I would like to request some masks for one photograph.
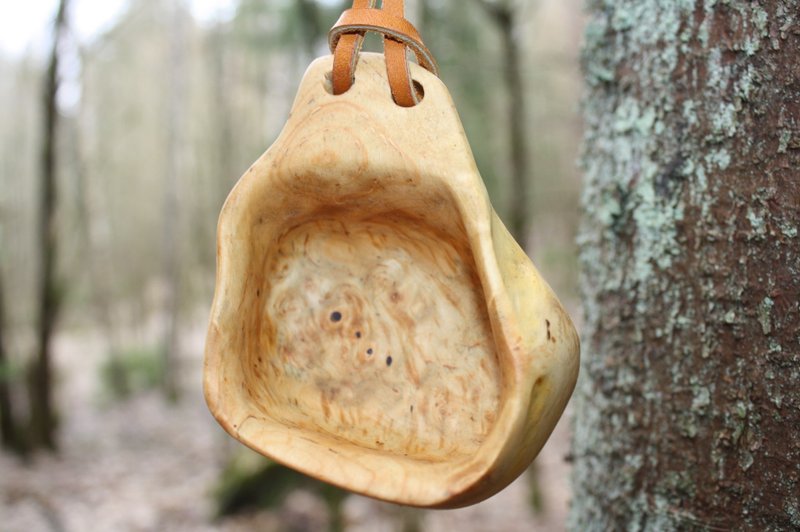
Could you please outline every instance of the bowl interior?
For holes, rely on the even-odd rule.
[[[440,194],[434,198],[419,187],[373,192],[368,196],[340,201],[310,200],[308,196],[276,195],[265,203],[277,202],[285,216],[272,217],[280,222],[261,224],[254,234],[252,271],[248,271],[249,306],[243,310],[254,333],[248,334],[241,363],[242,387],[253,410],[287,427],[380,452],[429,461],[457,460],[474,454],[492,429],[500,406],[502,377],[478,270],[461,218],[453,203]],[[414,205],[434,205],[437,209],[415,209]]]

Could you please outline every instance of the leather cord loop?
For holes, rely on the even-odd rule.
[[[369,31],[382,33],[388,38],[402,43],[412,49],[420,65],[438,76],[438,68],[431,53],[423,43],[419,34],[415,27],[404,18],[390,15],[376,9],[347,9],[329,32],[329,44],[331,51],[335,51],[342,35],[355,33],[361,35]]]
[[[383,34],[388,77],[393,99],[399,106],[410,107],[419,103],[420,98],[410,74],[406,54],[407,47],[413,51],[419,64],[438,77],[438,67],[431,53],[424,44],[417,30],[404,16],[403,0],[383,0],[382,9],[375,9],[375,0],[354,0],[353,8],[345,11],[329,32],[329,46],[334,55],[332,82],[334,94],[342,94],[352,86],[356,64],[365,33],[369,31]]]

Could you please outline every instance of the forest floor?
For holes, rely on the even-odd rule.
[[[103,400],[98,375],[106,353],[97,333],[66,332],[58,336],[55,347],[60,428],[60,449],[57,455],[39,454],[26,463],[0,452],[0,530],[7,532],[71,531],[216,531],[325,530],[327,521],[326,503],[310,492],[292,492],[279,509],[214,520],[213,490],[228,457],[240,446],[227,436],[208,413],[201,390],[202,354],[206,323],[201,319],[182,334],[182,399],[170,406],[155,389],[121,401]],[[530,489],[527,474],[488,501],[465,509],[441,511],[419,511],[416,515],[423,531],[563,531],[569,496],[569,467],[564,458],[569,449],[569,418],[566,414],[538,458],[535,468],[543,509],[535,514],[530,504]],[[343,510],[347,531],[401,531],[410,510],[353,495],[345,501]]]

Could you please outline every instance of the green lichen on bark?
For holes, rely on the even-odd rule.
[[[582,374],[576,394],[574,493],[570,524],[573,530],[784,529],[797,525],[796,493],[800,493],[800,292],[800,178],[800,34],[798,1],[593,0],[587,4],[591,17],[585,33],[584,68],[586,82],[583,203],[585,214],[580,235],[583,298],[586,318]]]

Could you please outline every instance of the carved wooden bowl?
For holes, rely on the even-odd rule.
[[[562,412],[576,382],[579,347],[574,327],[553,293],[493,212],[448,92],[439,79],[413,64],[411,75],[425,87],[424,101],[412,108],[401,108],[391,101],[382,54],[361,54],[354,86],[345,94],[333,97],[325,84],[332,57],[317,59],[305,75],[287,125],[274,145],[246,172],[228,198],[219,219],[217,282],[206,347],[205,392],[210,411],[230,434],[252,448],[284,464],[328,482],[373,497],[415,506],[452,507],[475,503],[499,491],[521,473],[538,453]]]

